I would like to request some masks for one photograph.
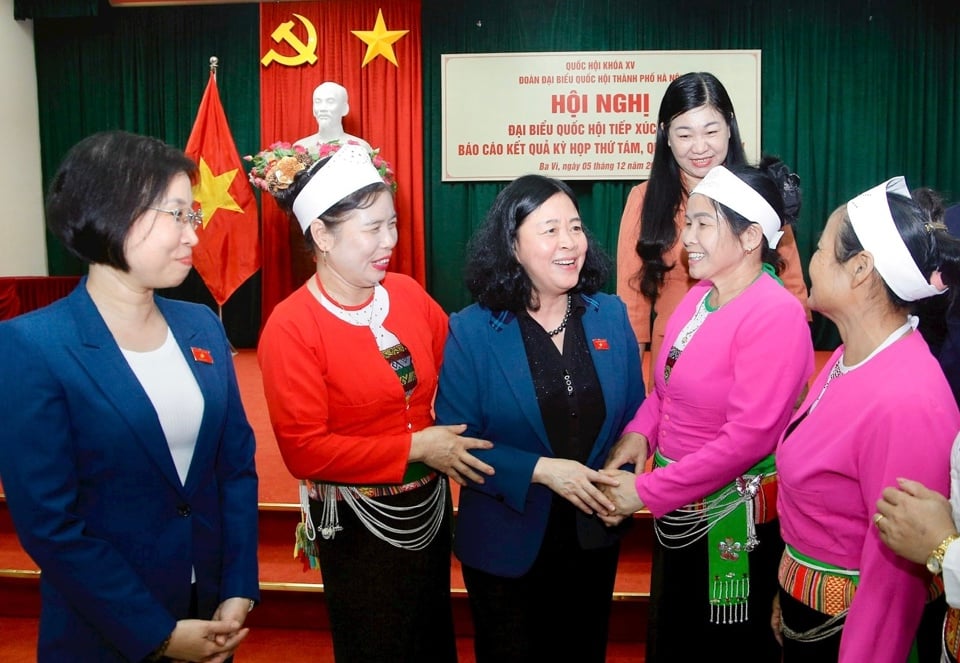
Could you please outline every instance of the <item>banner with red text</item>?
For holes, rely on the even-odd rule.
[[[660,101],[670,81],[689,71],[709,71],[718,77],[731,96],[747,156],[755,162],[759,157],[760,140],[761,54],[760,50],[672,51],[458,54],[442,55],[442,177],[443,181],[510,180],[530,172],[563,179],[646,180],[652,163]]]

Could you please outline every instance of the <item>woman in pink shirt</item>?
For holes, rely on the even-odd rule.
[[[663,349],[654,365],[655,387],[626,429],[605,466],[621,481],[609,494],[617,506],[615,515],[604,518],[610,524],[646,505],[654,516],[658,541],[654,553],[646,661],[779,661],[780,649],[767,626],[776,589],[775,572],[782,548],[775,511],[776,480],[771,453],[814,366],[811,341],[803,306],[776,278],[774,266],[783,264],[775,252],[785,222],[800,204],[796,180],[779,161],[756,168],[713,168],[690,194],[681,237],[693,278],[701,279],[680,302],[666,327]],[[654,453],[656,470],[640,475],[614,470],[630,462],[641,467],[649,453]]]
[[[903,178],[897,176],[856,197],[832,213],[809,265],[812,285],[809,304],[836,324],[843,342],[823,368],[776,449],[780,483],[778,507],[786,550],[779,569],[779,604],[772,623],[784,646],[784,661],[905,662],[909,655],[929,596],[931,577],[924,567],[898,556],[884,545],[874,524],[875,505],[884,488],[895,483],[898,477],[910,477],[943,494],[948,492],[950,448],[960,424],[960,414],[942,372],[916,327],[917,319],[910,314],[912,303],[960,284],[960,247],[941,224],[932,223],[928,208],[912,199]],[[939,661],[938,650],[928,654]]]
[[[714,166],[739,167],[747,162],[732,101],[722,83],[709,72],[689,72],[672,81],[665,92],[659,108],[656,144],[649,180],[631,188],[622,214],[617,243],[617,293],[624,301],[640,347],[650,349],[652,363],[656,360],[663,342],[666,323],[681,300],[697,279],[690,270],[680,237],[685,221],[685,209],[690,192]],[[788,289],[805,305],[807,295],[795,238],[791,226],[787,224],[776,250],[784,264],[780,274]],[[648,375],[647,390],[652,391],[654,382]]]

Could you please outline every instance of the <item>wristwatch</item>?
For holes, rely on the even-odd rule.
[[[946,537],[931,553],[926,562],[926,568],[934,575],[938,575],[942,573],[944,559],[947,549],[952,542],[960,538],[960,534],[954,534]]]

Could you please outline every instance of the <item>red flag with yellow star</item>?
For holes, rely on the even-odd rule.
[[[222,306],[238,287],[260,268],[260,258],[256,201],[228,126],[217,88],[215,74],[211,72],[185,151],[199,165],[199,178],[193,189],[194,199],[203,209],[203,227],[197,231],[199,243],[194,249],[194,266],[218,304]]]
[[[364,140],[392,165],[399,187],[395,196],[399,237],[389,269],[425,282],[423,173],[424,169],[421,25],[421,4],[419,0],[305,0],[289,2],[265,2],[260,5],[261,53],[261,139],[263,148],[277,141],[292,143],[319,130],[311,108],[314,88],[327,81],[338,83],[348,91],[349,112],[343,119],[343,130]],[[262,196],[262,318],[265,322],[274,306],[297,287],[316,269],[305,250],[301,229],[281,212],[271,196]]]

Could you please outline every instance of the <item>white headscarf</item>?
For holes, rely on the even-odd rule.
[[[911,198],[904,177],[898,176],[874,187],[847,202],[847,213],[854,231],[864,249],[872,254],[875,266],[882,279],[898,297],[905,301],[914,301],[936,295],[944,292],[931,284],[916,264],[895,225],[887,200],[887,192]]]
[[[380,174],[373,164],[368,151],[359,145],[350,143],[339,148],[330,158],[328,162],[316,171],[294,200],[292,209],[304,233],[308,229],[312,221],[350,194],[368,185],[383,181]]]
[[[701,194],[735,211],[750,221],[760,225],[771,249],[775,248],[783,234],[780,218],[770,204],[758,193],[737,176],[722,166],[713,167],[690,194]]]

